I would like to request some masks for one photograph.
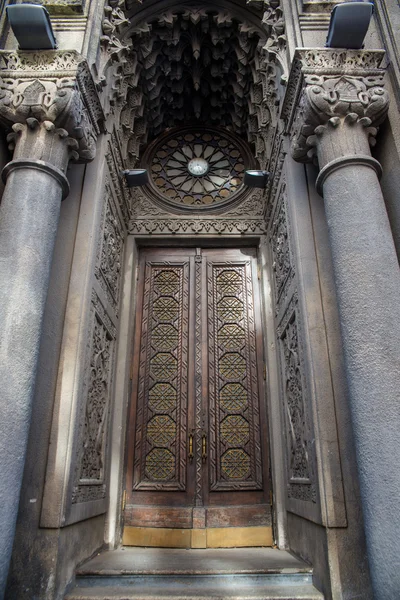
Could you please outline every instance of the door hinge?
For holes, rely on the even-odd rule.
[[[263,378],[265,382],[267,379],[267,366],[265,362],[263,364]]]
[[[257,276],[258,280],[261,280],[261,268],[259,264],[257,266]]]
[[[122,511],[124,511],[126,506],[126,490],[124,490],[122,498]]]

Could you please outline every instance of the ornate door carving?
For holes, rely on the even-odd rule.
[[[269,523],[267,436],[262,357],[263,353],[255,250],[247,249],[240,250],[180,249],[143,250],[140,258],[132,382],[132,397],[127,454],[127,504],[125,512],[125,526],[178,528],[262,525]]]

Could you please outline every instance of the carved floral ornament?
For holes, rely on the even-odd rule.
[[[73,140],[68,142],[77,151],[72,157],[91,161],[95,155],[96,140],[101,128],[104,117],[93,80],[86,63],[82,56],[73,51],[43,51],[39,53],[0,51],[0,120],[7,127],[11,127],[15,134],[10,141],[15,144],[15,137],[25,124],[32,129],[38,128],[41,123],[47,123],[46,129],[58,132],[60,136]]]
[[[322,137],[327,127],[335,128],[344,123],[350,126],[358,125],[365,129],[371,145],[375,143],[377,128],[386,117],[390,97],[384,88],[384,79],[385,69],[381,67],[384,51],[375,51],[353,50],[342,51],[322,49],[305,49],[297,51],[292,68],[282,114],[286,122],[286,130],[290,132],[292,142],[291,149],[294,159],[303,162],[310,162],[315,156],[318,137]]]

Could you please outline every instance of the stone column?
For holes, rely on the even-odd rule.
[[[388,600],[397,597],[400,589],[400,526],[399,511],[400,479],[398,467],[400,459],[400,273],[391,230],[379,181],[381,166],[371,155],[369,146],[374,144],[378,126],[385,118],[388,106],[388,95],[383,86],[382,51],[355,51],[301,49],[296,54],[284,110],[292,136],[292,156],[299,161],[317,160],[320,170],[316,187],[324,199],[332,252],[348,383],[368,553],[375,598]]]
[[[43,316],[54,244],[56,236],[61,200],[68,195],[69,187],[65,174],[70,158],[88,160],[94,158],[96,137],[99,132],[98,121],[101,115],[92,80],[82,57],[73,52],[14,53],[0,52],[0,118],[3,124],[12,130],[7,139],[14,151],[13,160],[3,169],[3,178],[6,184],[0,209],[0,446],[0,597],[3,598],[13,541],[29,430]]]

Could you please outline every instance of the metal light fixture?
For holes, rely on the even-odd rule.
[[[134,187],[138,187],[146,185],[149,181],[148,174],[146,169],[135,169],[133,170],[126,170],[122,171],[122,174],[125,178],[127,184],[129,188]]]
[[[245,170],[243,184],[249,187],[258,188],[264,189],[267,183],[270,173],[266,171],[260,170]]]
[[[367,32],[373,11],[373,4],[370,2],[364,2],[345,2],[336,6],[332,9],[326,45],[326,47],[335,48],[358,49],[362,48],[365,36]]]
[[[56,39],[54,35],[48,11],[42,5],[26,4],[17,4],[15,5],[10,5],[6,7],[7,15],[11,28],[18,42],[20,50],[42,50],[57,49]]]

